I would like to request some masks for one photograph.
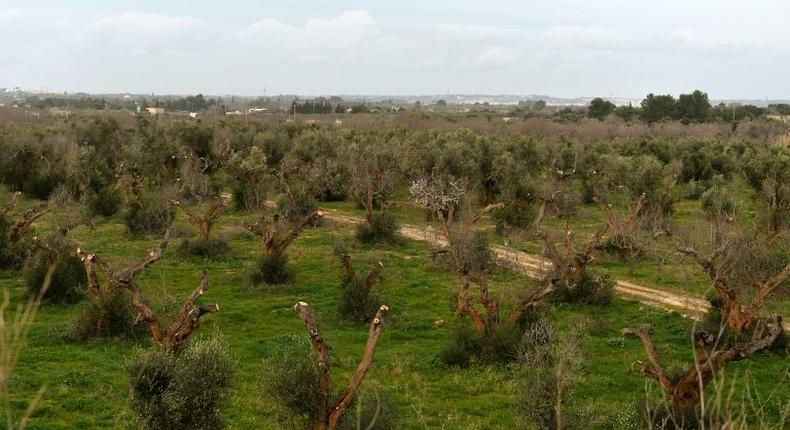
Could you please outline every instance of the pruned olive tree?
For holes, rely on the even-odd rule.
[[[623,335],[637,337],[642,342],[648,361],[639,365],[639,373],[657,381],[669,404],[670,420],[683,425],[689,418],[694,416],[702,398],[705,388],[728,363],[747,358],[773,344],[782,331],[781,317],[775,317],[753,332],[751,338],[728,345],[721,346],[718,335],[700,330],[693,334],[695,357],[694,363],[677,377],[671,377],[662,364],[651,337],[652,327],[645,325],[635,328],[623,328]]]
[[[81,248],[77,250],[77,254],[84,264],[88,274],[89,294],[92,300],[101,300],[116,290],[121,288],[129,291],[132,304],[138,313],[137,320],[147,323],[153,342],[159,349],[177,354],[184,346],[190,336],[197,328],[202,317],[208,314],[219,311],[219,305],[213,304],[197,305],[196,302],[201,298],[208,288],[208,273],[204,270],[201,274],[200,285],[186,298],[178,312],[168,324],[153,310],[136,281],[137,276],[161,258],[169,240],[167,233],[165,238],[141,260],[125,268],[117,270],[104,259],[94,254],[85,252]],[[101,286],[98,278],[96,268],[104,274],[105,286]]]
[[[462,327],[451,345],[444,350],[441,356],[447,364],[467,364],[469,357],[476,353],[486,360],[509,361],[516,358],[515,352],[520,334],[518,328],[526,312],[539,304],[549,291],[545,286],[540,285],[518,298],[513,308],[505,315],[500,314],[500,301],[489,292],[488,277],[494,263],[492,254],[484,237],[473,231],[473,225],[485,215],[502,207],[501,203],[491,204],[457,221],[456,210],[466,195],[464,181],[448,176],[434,175],[430,177],[415,180],[410,189],[414,202],[430,210],[439,227],[442,237],[443,248],[438,252],[448,255],[450,268],[457,277],[456,310],[460,319],[470,318],[475,331],[474,339],[458,340]],[[474,285],[479,292],[479,298],[474,299],[471,291]],[[465,351],[460,343],[472,344],[473,348]]]
[[[638,258],[643,254],[644,249],[639,240],[639,215],[646,201],[646,195],[642,194],[636,201],[628,205],[627,212],[625,215],[618,213],[611,203],[606,203],[601,199],[596,199],[601,210],[606,216],[606,223],[608,226],[609,234],[607,239],[603,245],[604,249],[616,255],[621,259],[628,262],[632,262]]]
[[[787,262],[786,255],[772,255],[771,244],[760,244],[759,239],[746,237],[726,238],[710,252],[702,252],[693,246],[685,245],[678,247],[679,252],[692,258],[703,270],[709,279],[715,295],[714,306],[718,311],[725,326],[741,335],[760,326],[764,321],[763,312],[767,303],[777,295],[781,288],[787,288],[790,277],[790,266]]]
[[[245,222],[244,228],[260,238],[263,253],[251,275],[253,285],[268,284],[278,284],[287,282],[292,279],[292,274],[287,266],[288,260],[286,250],[301,233],[304,229],[323,217],[323,210],[316,210],[304,216],[298,222],[290,222],[278,214],[270,217],[262,213],[255,222]]]
[[[230,199],[220,193],[219,187],[210,176],[208,170],[210,165],[206,159],[191,158],[191,163],[187,164],[183,170],[184,176],[180,179],[181,196],[170,200],[172,205],[180,209],[191,223],[198,227],[199,231],[198,241],[185,240],[181,245],[181,250],[187,254],[207,256],[211,256],[227,252],[229,246],[224,240],[211,238],[211,232],[214,226],[227,209]],[[198,209],[190,207],[189,198],[197,202]]]
[[[580,247],[575,242],[575,234],[568,222],[564,221],[564,233],[561,239],[544,229],[541,224],[550,202],[544,201],[539,208],[534,225],[535,234],[543,242],[544,252],[551,262],[551,266],[545,276],[544,281],[550,289],[554,290],[556,297],[563,301],[580,301],[587,304],[604,305],[609,304],[613,296],[614,281],[606,276],[596,276],[588,271],[588,264],[594,259],[593,254],[596,249],[609,229],[609,224],[604,224]],[[557,246],[557,241],[561,241],[562,246]]]
[[[77,247],[76,254],[84,266],[87,279],[87,296],[91,303],[89,307],[84,309],[74,327],[74,335],[79,338],[87,338],[121,336],[133,337],[138,334],[135,308],[132,303],[132,298],[127,291],[132,291],[128,286],[136,283],[136,278],[163,256],[164,251],[168,245],[171,228],[167,229],[163,238],[156,247],[148,251],[143,258],[122,268],[117,268],[94,253],[88,252],[81,247]]]
[[[396,220],[387,212],[393,204],[391,200],[400,180],[395,156],[385,148],[386,143],[381,141],[371,143],[355,144],[350,146],[346,155],[347,169],[349,173],[349,191],[365,211],[365,222],[361,224],[357,232],[357,236],[360,241],[369,243],[395,240],[398,234],[398,228]]]
[[[21,193],[16,191],[0,210],[0,268],[17,267],[24,261],[25,255],[28,251],[22,244],[23,240],[29,232],[34,222],[49,211],[47,204],[37,204],[25,211],[15,219],[11,216],[17,206]]]
[[[317,405],[313,418],[315,430],[333,430],[337,428],[345,414],[352,404],[360,386],[372,365],[375,351],[384,327],[384,318],[389,311],[389,307],[381,305],[372,320],[361,360],[339,396],[334,396],[331,384],[331,371],[329,355],[329,346],[320,332],[315,314],[310,306],[304,302],[299,302],[294,307],[307,330],[312,348],[314,352],[318,370]]]

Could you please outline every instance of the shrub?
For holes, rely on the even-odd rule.
[[[625,234],[623,235],[610,235],[599,248],[608,254],[613,255],[623,261],[632,261],[640,258],[644,256],[645,252],[644,248],[634,236]]]
[[[237,210],[250,211],[259,211],[265,208],[266,200],[266,188],[265,184],[255,184],[253,187],[248,184],[237,184],[233,186],[233,198]]]
[[[277,349],[273,355],[264,360],[262,373],[263,391],[274,399],[281,408],[283,415],[279,417],[282,423],[298,420],[302,421],[306,428],[318,409],[319,375],[308,340],[302,337],[292,335],[283,338],[278,341]]]
[[[504,322],[490,322],[482,334],[467,324],[461,323],[457,326],[450,341],[439,353],[439,361],[449,367],[467,368],[473,359],[483,363],[508,363],[517,359],[523,331],[520,324],[512,324]]]
[[[148,237],[155,237],[162,236],[167,229],[171,224],[174,217],[174,212],[167,199],[161,196],[148,197],[144,198],[142,208],[133,203],[124,217],[128,230],[133,234],[142,235]]]
[[[277,340],[275,353],[263,360],[262,383],[264,393],[273,398],[279,407],[278,419],[283,427],[296,428],[315,428],[316,415],[319,407],[319,376],[312,350],[307,339],[297,336],[287,336]],[[386,396],[382,396],[378,392],[360,391],[346,414],[341,419],[337,429],[352,430],[361,428],[390,429],[400,428],[397,424],[397,410]],[[295,423],[302,424],[295,427]]]
[[[615,281],[607,275],[604,275],[596,277],[586,272],[584,272],[582,279],[570,286],[566,281],[559,282],[555,287],[555,291],[552,293],[555,300],[559,302],[572,303],[579,303],[591,305],[602,306],[609,305],[614,297],[614,291]]]
[[[398,418],[399,418],[398,410],[388,396],[382,394],[377,391],[371,393],[369,390],[359,392],[355,398],[348,412],[342,417],[338,426],[338,430],[357,430],[366,428],[380,430],[388,430],[401,429]]]
[[[300,222],[306,216],[311,213],[315,212],[318,207],[316,199],[305,190],[300,190],[289,194],[280,196],[277,200],[277,213],[288,222],[295,223]]]
[[[348,322],[357,323],[363,323],[369,321],[375,314],[381,304],[380,298],[371,289],[366,287],[364,278],[356,278],[349,282],[344,282],[341,286],[341,291],[340,300],[338,304],[338,313],[340,318]]]
[[[459,323],[456,327],[450,342],[441,350],[438,356],[440,362],[446,366],[465,368],[469,366],[472,356],[476,353],[479,348],[477,341],[477,335],[471,327],[467,324]]]
[[[285,253],[280,252],[269,255],[263,255],[258,261],[250,276],[251,282],[256,286],[264,284],[281,284],[289,282],[293,279],[293,273],[288,264],[288,257]]]
[[[502,321],[491,324],[488,324],[486,332],[478,337],[479,352],[478,355],[481,362],[486,363],[508,363],[514,361],[518,358],[518,353],[523,331],[519,325]]]
[[[702,208],[708,218],[714,220],[726,219],[731,218],[735,215],[737,207],[733,197],[734,191],[727,183],[725,179],[720,175],[716,175],[713,179],[711,186],[701,194],[700,199]]]
[[[56,304],[69,304],[78,302],[82,297],[87,287],[86,280],[86,274],[83,264],[72,252],[77,247],[64,238],[58,237],[48,239],[48,245],[53,252],[42,250],[31,255],[26,264],[25,271],[26,291],[28,297],[35,297],[44,281],[50,264],[56,264],[49,286],[43,298],[44,302]]]
[[[397,222],[393,216],[387,213],[374,213],[369,222],[359,224],[356,231],[356,237],[359,242],[367,244],[382,243],[392,243],[396,242],[399,236],[399,227]]]
[[[208,430],[224,428],[225,424],[221,416],[220,409],[227,397],[234,372],[234,365],[231,360],[226,346],[218,337],[192,343],[178,354],[157,350],[141,352],[129,362],[127,367],[130,378],[131,394],[130,405],[136,416],[135,428],[154,430],[169,429],[203,429]]]
[[[538,428],[586,429],[590,427],[589,418],[580,414],[571,401],[575,385],[584,364],[585,349],[582,341],[587,336],[582,325],[573,326],[569,333],[559,334],[552,324],[544,320],[536,323],[525,332],[522,347],[522,363],[524,367],[523,402],[523,410],[529,420]]]
[[[133,339],[137,338],[145,333],[146,327],[142,324],[136,324],[138,311],[133,307],[130,295],[126,290],[114,290],[105,296],[98,302],[92,302],[85,308],[81,312],[71,328],[71,336],[76,340],[82,341],[94,338],[110,338]]]
[[[118,212],[121,204],[121,196],[114,187],[107,186],[87,196],[87,205],[89,210],[92,215],[108,217],[113,215]]]
[[[184,239],[179,246],[179,253],[185,256],[206,257],[218,257],[226,254],[230,251],[230,247],[226,240],[209,238],[209,239]]]
[[[341,319],[354,323],[364,323],[373,318],[382,302],[374,290],[375,285],[381,280],[381,265],[371,264],[370,271],[363,276],[357,273],[353,266],[345,244],[340,243],[335,248],[335,254],[339,257],[344,270],[341,282],[341,293],[338,305],[338,313]]]

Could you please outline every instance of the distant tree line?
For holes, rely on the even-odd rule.
[[[367,113],[371,112],[370,108],[365,104],[361,104],[345,105],[341,103],[333,104],[328,100],[323,98],[318,98],[320,99],[300,101],[296,99],[291,103],[290,113],[309,114],[334,114],[351,113]]]
[[[617,106],[612,102],[599,98],[593,99],[587,107],[586,112],[581,110],[568,107],[557,111],[554,116],[563,120],[579,120],[585,116],[591,118],[602,120],[612,114],[625,121],[640,119],[648,123],[652,123],[665,120],[675,120],[685,123],[697,123],[717,121],[736,121],[762,118],[768,113],[790,114],[790,104],[773,104],[765,108],[748,104],[742,105],[728,105],[721,103],[715,106],[711,105],[708,94],[699,90],[686,94],[681,94],[676,98],[670,94],[659,95],[651,93],[646,96],[637,108],[631,105]]]
[[[101,97],[47,97],[43,98],[36,96],[32,96],[25,99],[25,104],[29,105],[34,108],[42,109],[57,108],[65,108],[91,110],[116,109],[126,109],[134,107],[134,102],[126,100],[112,99]]]

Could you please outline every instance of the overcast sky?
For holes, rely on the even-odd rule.
[[[701,88],[713,98],[790,98],[790,0],[542,0],[489,0],[305,1],[301,0],[255,1],[137,0],[133,1],[55,0],[0,1],[0,86],[65,91],[159,93],[258,94],[426,94],[463,93],[504,94],[542,94],[564,97],[587,96],[643,97],[648,92],[675,94]]]

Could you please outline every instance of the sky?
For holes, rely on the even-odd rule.
[[[350,94],[404,95],[459,94],[538,94],[559,97],[616,97],[639,98],[650,92],[676,94],[702,88],[714,99],[790,99],[790,0],[508,0],[289,1],[105,0],[0,0],[0,86],[58,92],[269,95],[282,94],[317,95]]]

